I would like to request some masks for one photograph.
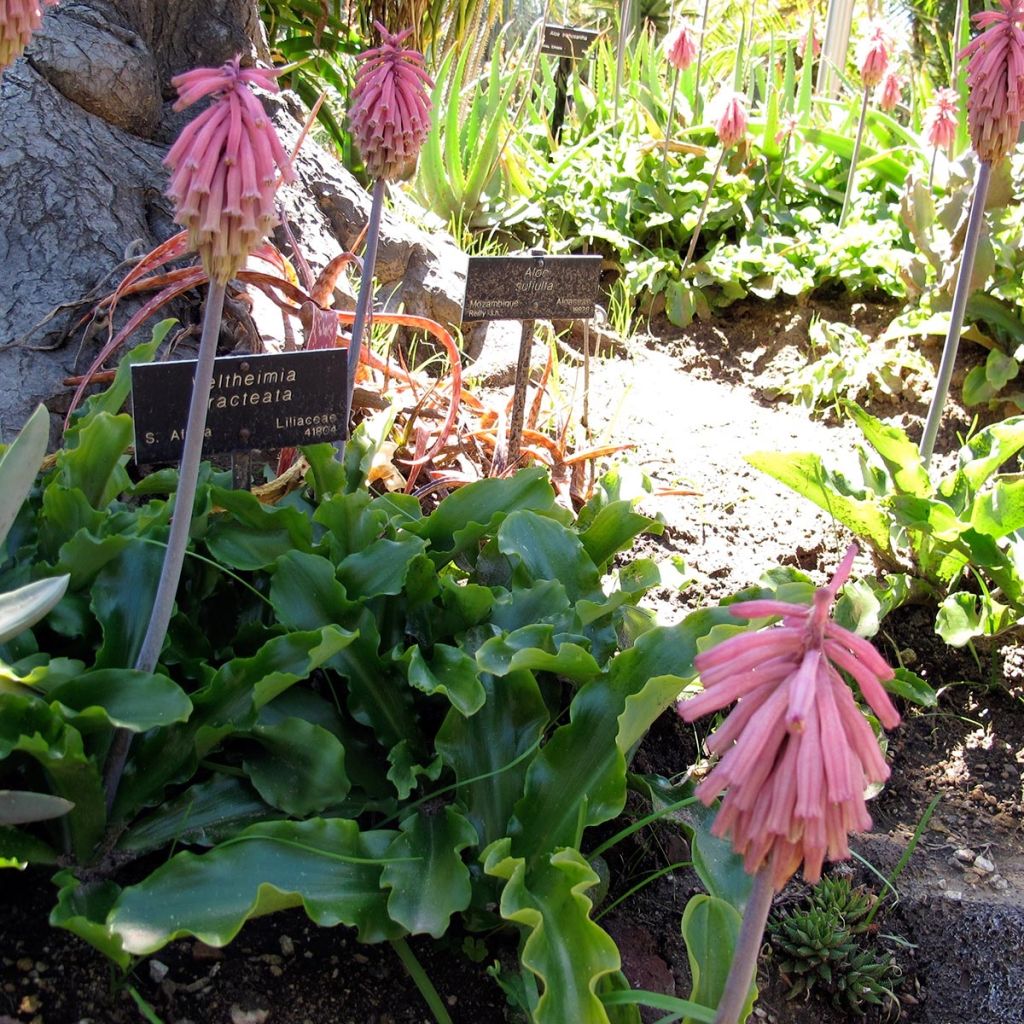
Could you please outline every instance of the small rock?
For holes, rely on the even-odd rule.
[[[149,961],[149,972],[151,977],[154,982],[159,983],[163,981],[167,976],[169,972],[169,966],[158,960],[154,959]]]
[[[264,1009],[258,1009],[244,1010],[237,1004],[233,1004],[230,1009],[230,1016],[231,1024],[264,1024],[269,1015],[269,1011]]]
[[[991,882],[992,887],[1003,892],[1008,889],[1010,884],[1007,879],[1000,877],[996,877]]]
[[[947,882],[945,878],[940,878],[936,881],[939,888],[944,889],[947,887]]]
[[[966,864],[970,864],[974,862],[977,856],[974,851],[973,851],[968,848],[960,848],[955,851],[954,856],[957,861]]]
[[[216,961],[223,960],[225,956],[223,949],[209,945],[201,940],[197,940],[192,944],[191,953],[193,959],[199,961]]]
[[[19,1013],[22,1014],[34,1013],[39,1010],[42,1004],[38,997],[30,994],[23,997],[19,1006]]]
[[[33,969],[34,961],[30,958],[19,958],[16,963],[17,969],[22,972],[27,972]]]
[[[946,893],[947,898],[953,901],[960,902],[963,898],[963,894],[961,890],[947,890]]]
[[[983,874],[991,874],[996,869],[993,861],[986,857],[979,855],[974,859],[973,866],[975,870]]]
[[[277,965],[271,965],[269,969],[270,974],[274,977],[280,977],[284,974],[283,968]]]
[[[294,956],[295,950],[294,942],[288,935],[282,934],[279,938],[279,944],[282,954],[287,957]]]

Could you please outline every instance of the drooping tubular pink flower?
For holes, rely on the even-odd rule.
[[[923,121],[923,133],[930,147],[950,150],[954,144],[958,120],[958,94],[954,89],[942,88],[936,92],[931,105],[926,110]]]
[[[681,25],[666,37],[665,44],[666,59],[677,70],[684,71],[692,64],[697,54],[697,46],[689,30],[686,25]]]
[[[678,711],[687,722],[739,700],[725,722],[707,741],[708,750],[724,756],[695,792],[706,805],[727,791],[711,831],[721,837],[729,835],[749,874],[767,868],[775,888],[780,890],[802,862],[804,878],[812,884],[819,879],[823,861],[849,858],[848,832],[871,827],[863,795],[868,783],[884,781],[890,774],[872,731],[839,670],[849,673],[884,728],[895,728],[900,717],[882,686],[894,673],[871,645],[829,619],[830,606],[849,574],[857,549],[852,544],[829,585],[817,591],[809,607],[769,599],[738,602],[729,608],[738,617],[782,616],[782,623],[766,630],[738,635],[697,656],[695,661],[705,692],[680,704]]]
[[[743,96],[732,90],[726,89],[718,94],[710,112],[715,120],[716,133],[723,147],[727,149],[735,145],[744,138],[747,128],[747,118]]]
[[[59,0],[0,0],[0,73],[22,53],[28,44],[32,35],[42,25],[42,13],[41,2],[53,7]]]
[[[995,164],[1011,152],[1016,144],[1021,121],[1024,116],[1024,33],[1020,24],[1024,21],[1024,0],[1000,0],[1001,10],[986,11],[973,16],[974,24],[986,29],[966,46],[959,56],[960,60],[969,59],[967,70],[968,95],[968,124],[973,147],[983,162]]]
[[[881,82],[888,68],[891,54],[894,47],[893,39],[886,25],[880,21],[874,21],[869,26],[865,35],[861,40],[858,49],[857,57],[862,83],[867,88],[873,88]]]
[[[411,172],[430,125],[431,102],[429,92],[434,83],[424,69],[424,57],[416,50],[403,48],[401,44],[412,29],[392,34],[378,22],[374,22],[382,40],[382,46],[361,53],[349,116],[353,132],[370,177],[389,180],[407,177]]]
[[[225,284],[244,264],[248,255],[266,236],[277,221],[273,198],[280,182],[296,179],[290,160],[260,102],[250,90],[252,84],[276,93],[276,73],[271,69],[241,68],[238,56],[219,68],[199,68],[171,78],[180,96],[174,107],[180,111],[204,97],[214,95],[214,102],[185,127],[163,161],[172,171],[168,192],[176,205],[175,221],[187,229],[191,246],[197,250],[212,280]]]
[[[885,74],[879,91],[878,104],[881,111],[890,112],[896,107],[902,96],[902,91],[905,84],[905,78],[894,70],[890,69]]]

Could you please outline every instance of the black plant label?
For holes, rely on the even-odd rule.
[[[541,53],[555,56],[579,59],[587,55],[588,51],[599,36],[599,31],[571,26],[563,26],[552,24],[545,24],[541,44]]]
[[[598,256],[561,256],[530,254],[530,255],[469,257],[462,321],[552,319],[592,319],[599,292],[602,258]]]
[[[204,455],[261,449],[268,449],[336,441],[346,436],[343,409],[348,354],[339,348],[304,352],[220,357],[215,362],[205,430]],[[132,395],[137,463],[174,462],[181,457],[195,371],[195,359],[132,365]]]

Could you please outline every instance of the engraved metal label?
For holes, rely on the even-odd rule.
[[[462,320],[589,319],[593,317],[599,290],[602,258],[598,256],[523,255],[519,256],[469,257]]]
[[[348,353],[340,348],[295,353],[231,356],[216,358],[207,416],[203,454],[274,448],[335,441],[347,435],[342,410]],[[196,363],[195,359],[132,365],[132,393],[137,463],[178,461],[181,456]]]
[[[580,58],[584,57],[599,35],[599,31],[571,26],[563,26],[550,24],[544,26],[541,44],[541,53],[561,57]]]

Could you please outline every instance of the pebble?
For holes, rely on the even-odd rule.
[[[295,946],[293,941],[287,934],[282,934],[279,938],[279,944],[282,954],[287,957],[294,956],[295,950]]]
[[[974,860],[973,866],[975,870],[983,874],[989,874],[995,871],[995,867],[994,862],[988,858],[979,854]]]
[[[153,959],[149,961],[149,972],[151,977],[154,982],[159,983],[163,981],[167,976],[169,972],[169,967],[159,960]]]
[[[238,1004],[233,1004],[230,1009],[230,1016],[231,1024],[264,1024],[269,1015],[269,1011],[264,1009],[243,1010]]]
[[[955,851],[954,856],[957,861],[966,864],[970,864],[974,862],[977,856],[975,852],[968,848],[960,848]]]
[[[963,897],[962,891],[958,890],[947,890],[946,893],[947,898],[953,901],[962,901]]]
[[[998,877],[992,880],[991,884],[995,889],[1003,891],[1009,889],[1009,883],[1007,879],[1000,877]]]

